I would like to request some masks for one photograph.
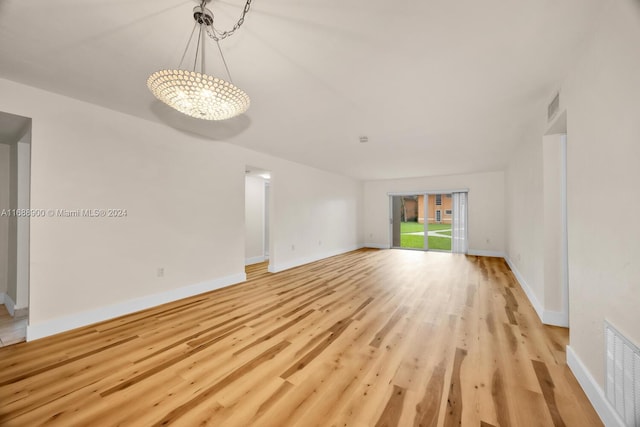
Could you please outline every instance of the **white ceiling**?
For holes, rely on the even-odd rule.
[[[234,82],[251,96],[252,104],[247,114],[224,122],[205,122],[182,116],[155,100],[145,86],[148,75],[158,69],[177,66],[192,28],[193,0],[0,0],[0,76],[111,108],[197,134],[362,179],[377,179],[462,173],[504,169],[510,151],[526,135],[540,128],[546,106],[594,29],[605,0],[537,0],[533,1],[475,0],[255,0],[243,27],[222,45]],[[242,9],[243,0],[213,0],[211,6],[221,27],[230,27]],[[209,74],[224,76],[212,42],[208,46]],[[370,137],[366,145],[358,142],[361,135]]]

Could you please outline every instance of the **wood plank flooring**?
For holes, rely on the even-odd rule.
[[[276,274],[268,274],[262,264],[248,268],[248,282],[37,341],[0,348],[0,426],[162,426],[357,426],[600,426],[599,419],[565,363],[566,329],[542,326],[503,259],[413,251],[363,249]]]

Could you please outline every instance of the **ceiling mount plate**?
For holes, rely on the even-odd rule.
[[[211,11],[205,7],[201,6],[196,6],[193,10],[193,16],[195,21],[199,24],[204,24],[208,26],[212,26],[214,17]]]

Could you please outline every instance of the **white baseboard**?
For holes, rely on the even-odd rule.
[[[468,255],[479,256],[492,257],[505,258],[505,254],[502,252],[497,251],[481,250],[470,249],[467,251]]]
[[[272,263],[269,264],[268,271],[272,273],[276,273],[313,262],[333,256],[339,255],[345,253],[359,249],[363,247],[362,245],[356,245],[349,248],[345,248],[329,251],[306,257],[299,258],[288,261],[281,263],[276,264]]]
[[[577,380],[604,424],[608,427],[624,427],[625,425],[606,398],[604,392],[596,381],[578,356],[570,346],[566,346],[567,364],[575,376]]]
[[[245,258],[245,265],[250,265],[263,262],[267,260],[269,258],[265,256],[259,256],[255,257]]]
[[[387,249],[391,248],[387,245],[375,243],[366,243],[362,246],[366,248],[385,249]]]
[[[564,327],[569,327],[569,322],[568,313],[548,310],[544,310],[542,318],[542,322],[547,325],[557,326]]]
[[[134,299],[103,307],[54,319],[36,324],[28,324],[27,329],[27,341],[30,341],[114,318],[170,302],[189,297],[246,281],[246,273],[237,274],[211,280],[180,288],[171,290],[156,294]]]
[[[514,275],[524,291],[541,321],[543,324],[564,327],[569,327],[569,320],[568,313],[546,310],[542,304],[538,299],[524,278],[511,261],[509,257],[505,256],[504,258],[511,269]]]
[[[509,266],[520,285],[524,291],[537,314],[540,320],[543,321],[544,313],[544,309],[542,305],[524,278],[517,269],[508,256],[505,256],[505,260]]]
[[[5,293],[4,295],[3,302],[7,310],[12,317],[16,316],[15,315],[16,308],[16,304],[13,300],[9,295]]]

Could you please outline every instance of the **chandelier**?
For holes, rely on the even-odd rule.
[[[214,27],[214,15],[206,6],[207,0],[202,0],[201,4],[193,9],[194,27],[177,69],[166,69],[158,71],[150,75],[147,81],[147,86],[156,98],[171,107],[182,113],[199,119],[210,120],[225,120],[243,113],[247,110],[250,104],[249,96],[242,90],[233,84],[229,70],[220,45],[221,40],[233,34],[243,23],[251,4],[251,0],[247,0],[240,18],[231,30],[221,32]],[[207,36],[215,41],[228,77],[228,81],[206,74],[205,69],[205,40]],[[198,29],[197,40],[195,44],[195,58],[191,69],[181,68],[184,62],[195,34]]]

